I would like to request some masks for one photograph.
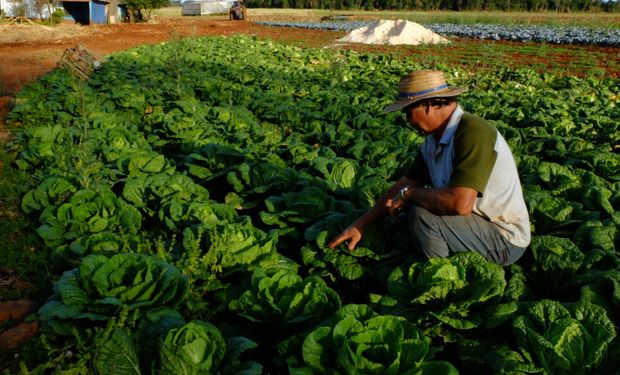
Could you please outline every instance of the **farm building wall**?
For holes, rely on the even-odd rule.
[[[107,17],[107,13],[108,3],[106,2],[93,1],[90,3],[91,9],[91,23],[99,24],[103,24],[107,23],[108,18]]]
[[[62,2],[64,9],[69,15],[69,19],[73,19],[75,22],[86,25],[87,24],[105,24],[109,22],[116,22],[118,15],[124,18],[124,9],[119,6],[116,12],[110,12],[108,1],[88,0],[67,0]],[[109,19],[112,14],[113,19]]]
[[[232,5],[233,1],[231,0],[204,0],[202,1],[187,1],[183,3],[182,12],[183,16],[194,16],[203,15],[224,13],[228,13],[228,11]]]
[[[77,23],[85,25],[90,23],[90,6],[89,1],[63,1],[62,4],[64,8],[66,13],[68,13],[69,17]]]

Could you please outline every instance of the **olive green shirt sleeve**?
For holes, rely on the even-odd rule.
[[[497,132],[496,128],[486,121],[478,117],[465,113],[454,136],[454,145],[453,168],[452,174],[448,186],[453,187],[466,187],[471,188],[477,191],[479,196],[482,196],[487,184],[497,157],[497,153],[495,150],[495,145],[497,138]]]

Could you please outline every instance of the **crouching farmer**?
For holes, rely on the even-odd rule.
[[[524,200],[516,165],[510,149],[501,134],[486,120],[463,111],[456,98],[467,89],[447,85],[443,72],[426,70],[411,73],[400,80],[398,100],[385,108],[386,112],[401,110],[406,114],[408,123],[425,135],[425,140],[407,172],[387,190],[374,206],[341,233],[329,242],[328,247],[333,248],[348,240],[348,250],[353,250],[362,237],[366,225],[389,215],[398,220],[402,212],[407,212],[407,224],[416,250],[429,257],[446,257],[453,253],[465,251],[476,251],[488,260],[501,265],[510,265],[522,256],[530,241],[529,215]]]

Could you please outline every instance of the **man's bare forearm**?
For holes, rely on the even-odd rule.
[[[364,229],[366,226],[390,214],[390,210],[393,205],[393,198],[404,186],[417,186],[418,184],[406,177],[402,177],[391,186],[373,206],[368,211],[331,240],[326,246],[333,249],[345,242],[348,242],[348,250],[353,251],[357,243],[361,240]]]
[[[372,208],[367,211],[364,215],[357,219],[353,225],[361,229],[374,222],[388,215],[389,203],[392,199],[399,191],[401,189],[406,186],[417,186],[417,184],[408,178],[402,177],[391,186],[376,202]]]
[[[410,204],[414,204],[423,208],[436,215],[467,215],[471,213],[478,193],[472,189],[463,187],[443,188],[435,188],[413,187],[405,193],[405,201]]]

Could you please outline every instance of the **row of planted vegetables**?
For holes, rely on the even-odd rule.
[[[299,49],[250,37],[234,36],[179,40],[115,54],[86,83],[57,70],[24,90],[8,120],[14,125],[16,164],[32,175],[30,191],[23,197],[22,208],[34,220],[56,273],[54,292],[38,312],[44,341],[51,349],[47,363],[24,365],[33,370],[53,366],[60,370],[119,374],[156,373],[434,374],[467,373],[614,373],[619,366],[620,258],[617,251],[620,197],[620,108],[618,80],[553,76],[525,69],[471,72],[443,65],[451,83],[470,87],[461,104],[465,109],[491,120],[508,139],[519,167],[532,222],[533,241],[524,258],[508,268],[488,263],[472,252],[424,262],[413,257],[405,231],[387,219],[368,230],[356,251],[326,249],[325,243],[371,205],[409,163],[421,141],[399,113],[383,114],[382,108],[393,100],[399,77],[422,66],[391,55],[317,49]]]
[[[545,43],[563,45],[590,45],[612,47],[620,47],[620,30],[606,27],[594,28],[583,26],[552,26],[527,24],[507,25],[488,23],[465,24],[443,23],[425,23],[423,26],[436,33],[449,38],[454,37],[485,40]],[[354,21],[346,20],[341,20],[316,22],[308,21],[260,21],[256,23],[265,26],[288,27],[310,29],[348,31],[372,25],[378,21],[370,20],[358,20]]]

